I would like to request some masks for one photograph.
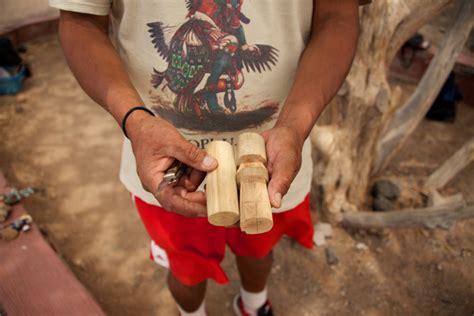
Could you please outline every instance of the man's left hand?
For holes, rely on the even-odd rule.
[[[292,182],[296,176],[301,166],[302,148],[304,140],[301,140],[295,130],[288,127],[276,127],[263,132],[262,135],[265,139],[267,156],[267,167],[269,172],[270,178],[268,189],[271,205],[276,208],[281,207],[282,198],[288,191]]]

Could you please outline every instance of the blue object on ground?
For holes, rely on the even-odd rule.
[[[16,73],[11,76],[7,77],[0,77],[0,95],[13,95],[18,93],[22,87],[23,86],[23,82],[26,76],[26,67],[22,65],[23,66],[20,66]]]

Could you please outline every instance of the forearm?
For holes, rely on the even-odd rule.
[[[357,4],[349,3],[343,12],[337,13],[319,12],[317,7],[315,11],[311,39],[301,58],[292,88],[289,95],[276,123],[277,128],[282,126],[294,129],[302,143],[306,139],[324,108],[335,95],[347,75],[355,53],[358,35],[358,21]]]
[[[143,102],[131,83],[117,52],[108,37],[108,18],[67,12],[61,12],[60,28],[59,32],[61,42],[66,58],[71,69],[84,91],[95,101],[110,113],[120,123],[128,109],[134,106],[142,105]]]

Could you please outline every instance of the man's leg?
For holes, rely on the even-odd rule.
[[[238,268],[241,280],[242,287],[249,292],[256,293],[260,292],[264,290],[266,286],[268,277],[271,271],[273,260],[272,251],[266,257],[260,258],[252,257],[236,256],[236,261]]]
[[[168,282],[168,287],[173,297],[179,306],[183,311],[188,313],[192,313],[198,310],[202,305],[204,300],[206,289],[207,281],[204,281],[196,285],[192,286],[188,286],[183,284],[169,271],[167,280]]]
[[[267,256],[262,258],[250,257],[236,256],[236,260],[241,280],[240,301],[238,300],[234,302],[234,308],[239,309],[242,315],[255,315],[262,313],[265,315],[272,315],[271,309],[267,302],[267,291],[266,286],[269,274],[270,274],[273,260],[271,251]],[[243,312],[245,309],[245,314]]]

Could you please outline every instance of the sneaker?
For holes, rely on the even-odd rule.
[[[243,302],[240,296],[241,295],[236,295],[233,301],[233,309],[236,315],[239,316],[250,316],[250,315],[244,308]],[[257,311],[257,316],[273,316],[273,314],[271,306],[269,300],[267,300]]]

